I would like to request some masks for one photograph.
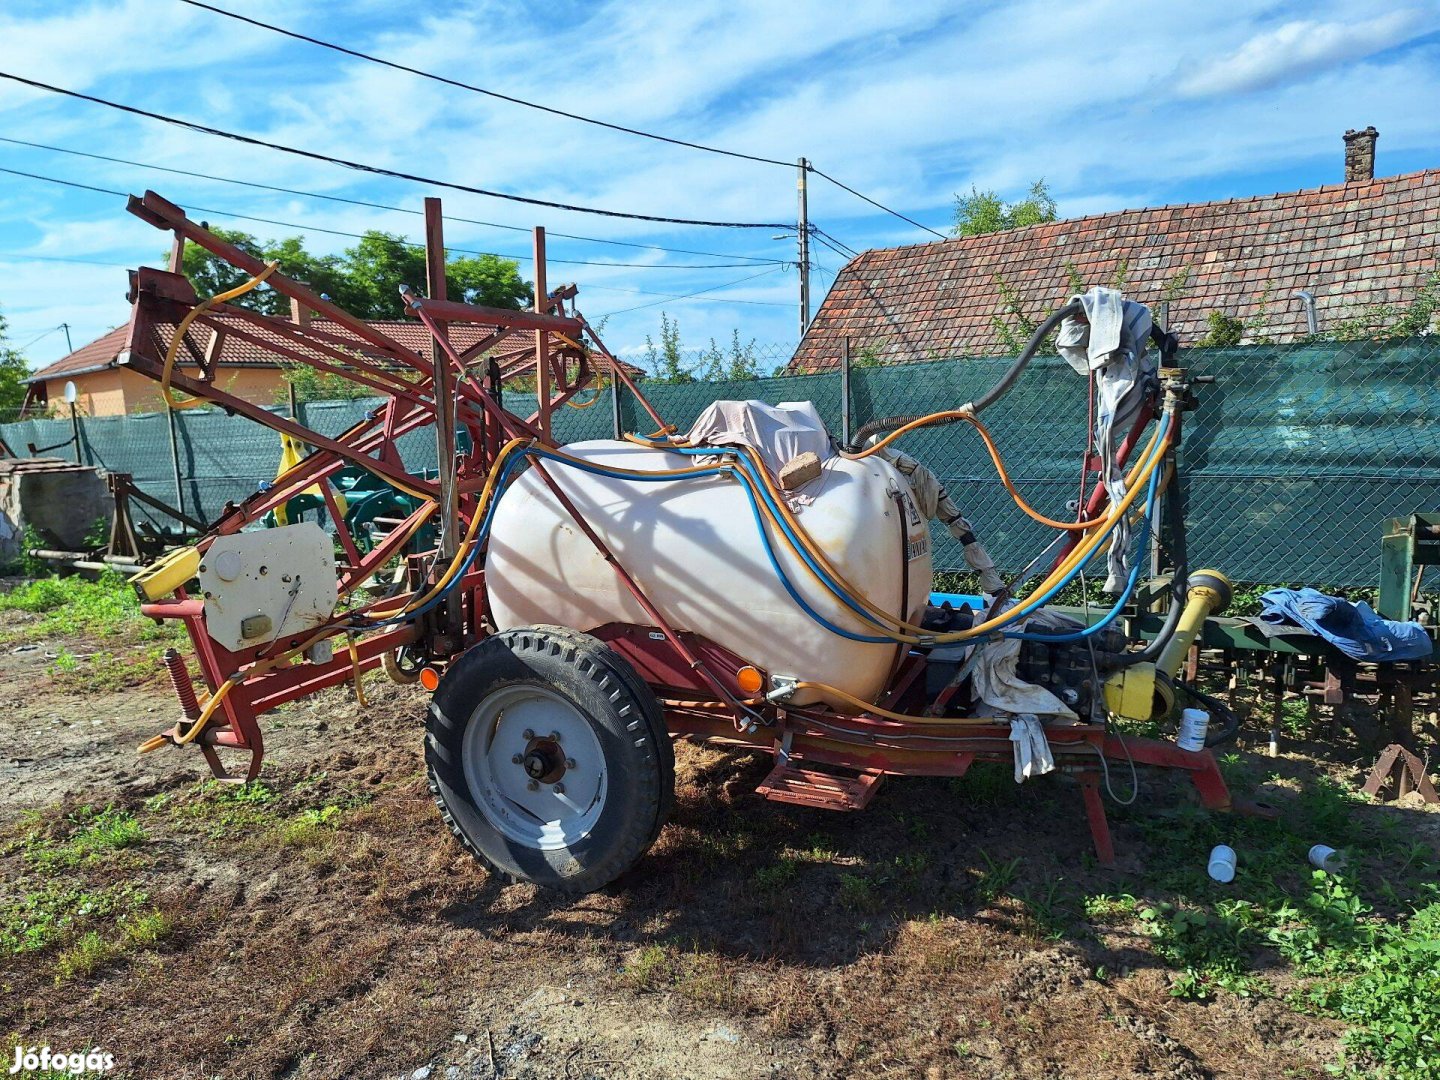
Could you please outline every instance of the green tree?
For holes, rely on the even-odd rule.
[[[405,243],[400,237],[371,230],[353,247],[345,251],[344,260],[348,305],[337,298],[341,305],[366,318],[401,318],[404,312],[399,290],[401,283],[422,296],[426,291],[426,271],[424,250]],[[515,309],[527,306],[531,296],[530,286],[521,279],[515,262],[487,254],[447,259],[447,299],[493,307]]]
[[[705,381],[713,382],[752,379],[760,377],[759,363],[756,353],[756,342],[753,338],[746,344],[742,344],[738,329],[732,330],[732,336],[728,349],[722,351],[713,337],[703,357],[705,364],[702,375]]]
[[[668,314],[662,311],[659,347],[655,344],[650,335],[646,335],[646,359],[652,372],[651,381],[659,383],[694,383],[696,378],[684,362],[678,321],[669,321]]]
[[[424,250],[407,243],[399,236],[372,230],[340,255],[317,256],[307,251],[300,236],[263,242],[252,235],[234,230],[214,229],[216,235],[263,261],[279,261],[279,272],[305,283],[357,317],[371,319],[400,319],[404,313],[398,286],[404,284],[422,295],[427,289]],[[520,276],[517,263],[489,254],[447,259],[447,298],[493,307],[516,309],[529,305],[531,288]],[[186,245],[182,269],[200,296],[210,296],[243,283],[249,275],[193,243]],[[286,315],[289,310],[289,300],[262,286],[234,302],[269,315]]]
[[[11,420],[15,418],[24,402],[28,388],[23,381],[30,375],[29,367],[20,351],[11,347],[8,342],[8,323],[0,314],[0,418]]]
[[[1042,177],[1031,185],[1028,197],[1014,203],[1006,203],[994,190],[980,191],[973,186],[970,195],[956,195],[954,232],[956,236],[975,236],[1058,220],[1058,208]]]

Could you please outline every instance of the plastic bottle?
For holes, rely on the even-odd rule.
[[[1226,883],[1232,882],[1235,876],[1237,858],[1235,850],[1227,845],[1217,845],[1212,850],[1209,857],[1208,870],[1209,876],[1217,882]]]
[[[1204,750],[1209,720],[1209,713],[1203,709],[1187,708],[1182,711],[1176,743],[1182,749],[1193,752]]]

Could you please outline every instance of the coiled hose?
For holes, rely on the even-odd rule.
[[[1047,337],[1065,318],[1081,313],[1084,306],[1076,299],[1054,312],[1037,327],[1019,356],[996,384],[982,396],[955,412],[977,415],[994,403],[1007,392],[1032,360]],[[880,418],[863,425],[856,433],[847,449],[853,452],[863,447],[869,438],[925,419],[924,413]],[[937,416],[933,423],[924,426],[941,426],[958,421],[961,416],[945,417]]]
[[[1204,745],[1208,748],[1228,743],[1236,737],[1240,724],[1239,716],[1219,699],[1200,691],[1188,683],[1178,681],[1176,684],[1189,696],[1206,705],[1212,715],[1218,714],[1224,721],[1224,725],[1217,730],[1213,727],[1208,729]]]

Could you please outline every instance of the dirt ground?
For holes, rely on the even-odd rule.
[[[370,678],[368,709],[341,689],[267,717],[265,787],[249,794],[207,783],[200,755],[171,748],[137,758],[135,745],[174,721],[173,697],[163,684],[78,694],[55,680],[50,661],[63,644],[79,656],[95,648],[49,640],[0,653],[0,856],[10,905],[39,890],[75,887],[153,913],[159,931],[76,969],[56,948],[0,957],[0,1027],[14,1044],[106,1051],[122,1077],[704,1078],[765,1077],[1317,1077],[1338,1057],[1340,1024],[1301,1015],[1284,1005],[1285,972],[1272,973],[1276,994],[1189,1001],[1170,996],[1173,977],[1134,918],[1076,906],[1074,896],[1153,894],[1146,867],[1162,854],[1166,814],[1193,813],[1187,791],[1149,776],[1135,808],[1111,810],[1121,869],[1096,866],[1077,788],[1058,776],[1017,787],[998,769],[960,782],[890,779],[869,811],[851,817],[765,802],[753,793],[766,762],[698,746],[677,746],[677,801],[671,821],[639,868],[606,891],[573,900],[492,877],[445,832],[422,778],[423,692]],[[114,850],[81,851],[68,836],[107,805],[134,821],[142,832]],[[1302,774],[1315,763],[1295,754],[1264,768]],[[1204,872],[1204,849],[1182,854]]]

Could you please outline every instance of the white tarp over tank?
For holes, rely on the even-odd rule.
[[[772,472],[776,472],[789,461],[803,453],[812,451],[823,464],[834,454],[829,435],[813,404],[809,402],[785,402],[775,406],[756,400],[724,400],[714,402],[700,414],[687,435],[690,444],[698,446],[747,446],[758,452]]]

